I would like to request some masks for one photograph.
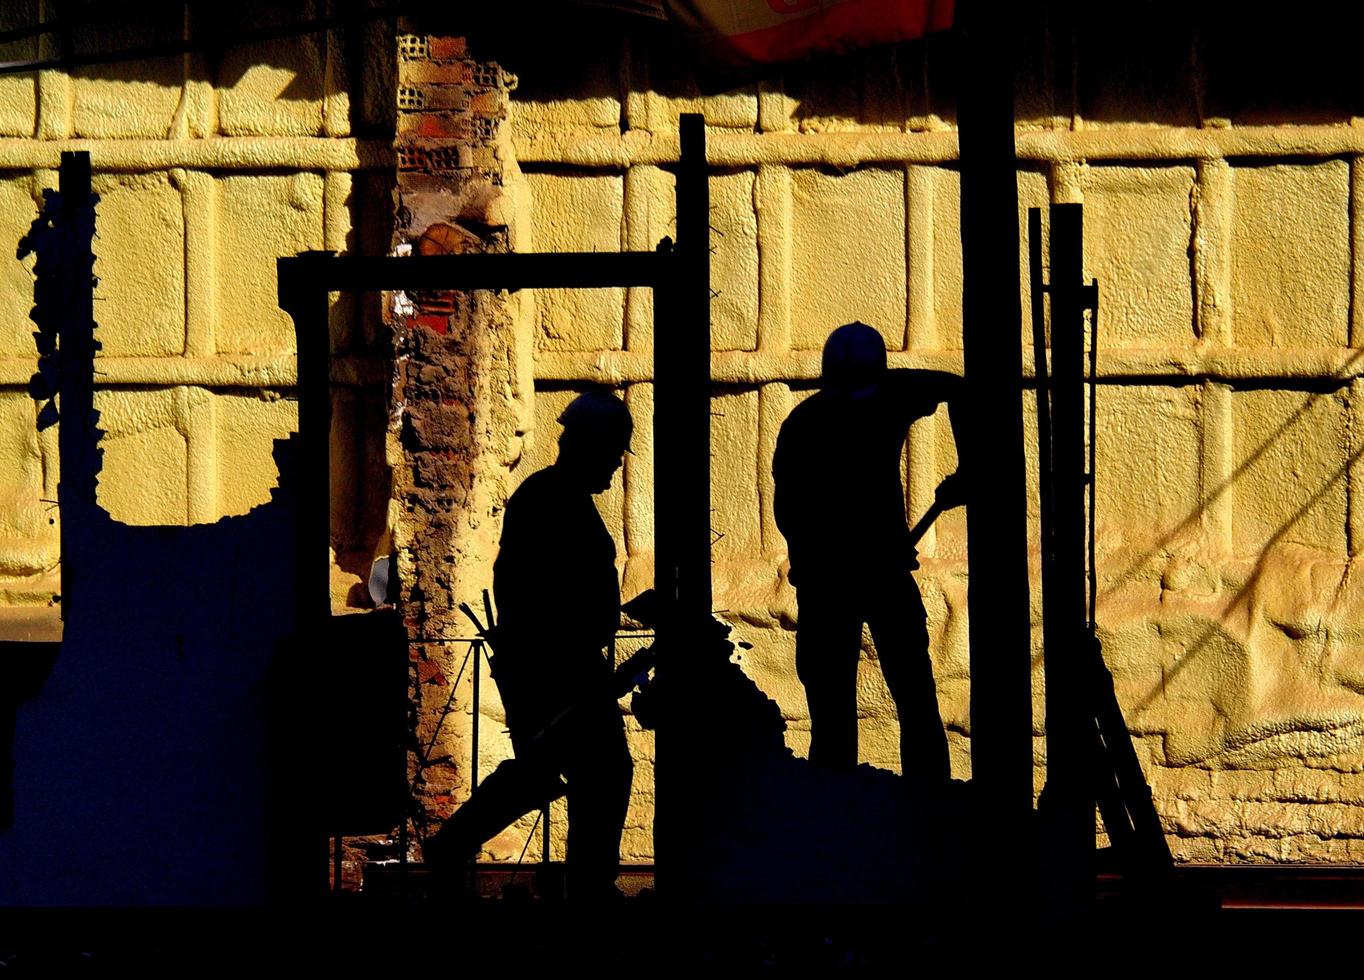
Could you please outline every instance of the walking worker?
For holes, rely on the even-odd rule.
[[[940,717],[928,648],[926,613],[912,572],[919,564],[906,519],[901,459],[910,424],[947,402],[950,415],[961,390],[961,378],[940,371],[888,370],[885,344],[877,330],[859,321],[834,329],[823,349],[821,388],[794,409],[781,427],[773,460],[775,521],[788,542],[791,580],[797,590],[796,668],[806,691],[811,720],[811,761],[829,768],[852,769],[857,763],[856,678],[863,624],[867,625],[899,718],[902,774],[913,779],[936,784],[951,778],[947,743]],[[938,488],[938,502],[948,508],[961,502],[961,480],[955,473]]]
[[[450,867],[470,859],[485,840],[522,815],[563,793],[563,776],[568,800],[567,884],[570,899],[615,898],[620,846],[634,770],[614,689],[614,674],[603,653],[621,622],[615,546],[591,498],[608,489],[628,450],[634,424],[625,403],[607,390],[594,390],[576,397],[558,418],[563,427],[556,462],[528,477],[508,500],[494,573],[494,592],[499,619],[493,641],[493,674],[504,704],[516,760],[499,768],[423,849],[431,863]]]

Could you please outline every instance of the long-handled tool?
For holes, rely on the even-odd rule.
[[[424,845],[424,858],[436,871],[447,874],[465,865],[483,844],[522,816],[538,808],[547,810],[549,804],[565,795],[566,786],[558,771],[544,759],[550,737],[584,704],[609,696],[618,699],[639,683],[656,662],[657,651],[651,646],[634,653],[613,670],[608,683],[589,685],[555,714],[521,748],[521,755],[501,762],[481,785],[475,784],[469,799],[445,822],[445,826]],[[473,624],[480,640],[492,648],[498,634],[489,597],[484,591],[484,621],[464,602],[458,607]],[[497,654],[488,659],[496,678]]]
[[[946,478],[939,487],[934,500],[930,506],[909,531],[909,542],[912,547],[916,547],[939,517],[945,512],[963,504],[965,501],[956,495],[956,481],[963,479],[957,472]]]

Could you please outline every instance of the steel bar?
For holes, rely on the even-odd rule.
[[[1048,604],[1053,593],[1054,550],[1053,541],[1054,519],[1051,401],[1051,384],[1048,367],[1045,309],[1045,286],[1042,253],[1042,225],[1040,208],[1030,208],[1028,215],[1028,241],[1030,280],[1030,298],[1036,383],[1039,495],[1039,534],[1040,540],[1043,631],[1043,650],[1049,649],[1050,643],[1046,628],[1054,619],[1048,615]]]
[[[1091,285],[1089,375],[1089,420],[1088,492],[1088,618],[1091,631],[1097,631],[1096,613],[1097,595],[1096,524],[1097,476],[1096,464],[1097,452],[1097,398],[1098,380],[1097,365],[1099,310],[1098,279],[1093,279]]]
[[[516,290],[526,288],[599,288],[655,285],[668,260],[658,252],[613,252],[609,253],[506,253],[455,255],[383,257],[332,255],[325,265],[301,266],[306,256],[279,259],[280,282],[308,271],[310,288],[333,291],[468,290]]]
[[[1052,204],[1049,218],[1051,327],[1051,451],[1053,466],[1050,594],[1045,596],[1045,688],[1047,775],[1040,806],[1050,899],[1054,913],[1071,914],[1083,909],[1093,900],[1095,875],[1095,806],[1094,775],[1101,765],[1094,736],[1095,692],[1087,669],[1089,653],[1086,590],[1085,322],[1086,292],[1083,277],[1083,208],[1077,204]]]
[[[471,795],[477,790],[479,777],[479,721],[481,710],[481,652],[483,644],[481,640],[474,644],[473,670],[472,677],[471,759],[470,774]]]
[[[44,274],[57,280],[51,293],[57,297],[59,386],[58,405],[60,416],[57,436],[62,467],[58,487],[59,508],[63,517],[60,526],[61,619],[69,621],[71,597],[78,592],[74,582],[83,563],[78,560],[84,541],[75,531],[83,523],[76,515],[96,505],[100,451],[94,404],[94,361],[99,345],[94,336],[94,280],[92,242],[95,230],[95,214],[91,186],[91,166],[88,152],[63,152],[59,172],[59,207],[53,226],[58,254]]]
[[[972,857],[973,901],[980,907],[1021,907],[1030,899],[1032,853],[1021,847],[1002,852],[984,842],[996,838],[999,826],[1023,827],[1032,817],[1032,707],[1025,456],[1024,451],[1017,173],[1012,86],[1012,42],[1007,13],[991,4],[964,1],[958,9],[959,111],[965,391],[960,436],[960,461],[968,481],[967,527],[971,753],[977,815],[972,837],[980,842]]]
[[[680,159],[677,181],[677,244],[663,240],[659,254],[671,257],[655,291],[655,341],[654,480],[656,559],[654,584],[661,601],[660,642],[678,653],[658,665],[659,683],[667,687],[671,704],[699,703],[682,650],[699,650],[711,617],[712,599],[710,553],[710,210],[704,117],[685,113],[680,118]],[[698,769],[712,760],[695,759],[686,734],[673,725],[658,730],[655,832],[659,888],[678,900],[694,897],[692,872],[696,867],[692,846],[704,796]]]

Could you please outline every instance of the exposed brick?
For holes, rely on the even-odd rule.
[[[418,170],[426,172],[465,169],[474,165],[474,157],[470,147],[462,144],[450,145],[399,144],[396,148],[398,160],[398,169],[403,170]]]
[[[446,113],[430,113],[419,116],[415,133],[421,137],[460,140],[467,140],[476,135],[473,119]],[[400,126],[407,121],[400,119]]]
[[[489,89],[503,86],[503,72],[497,64],[489,62],[468,63],[469,75],[469,82],[473,87]]]
[[[397,134],[400,139],[445,139],[454,140],[467,139],[472,131],[472,121],[467,117],[462,118],[448,113],[401,113],[397,121]]]
[[[467,39],[462,37],[434,36],[428,39],[430,59],[441,61],[466,58],[468,54]]]
[[[507,108],[506,96],[502,91],[492,90],[473,96],[469,103],[469,108],[472,113],[487,118],[501,118],[505,116]]]
[[[446,195],[450,194],[450,177],[446,175],[439,175],[421,172],[400,173],[398,180],[398,187],[400,194],[405,198],[413,194],[421,194],[425,193]]]
[[[471,83],[471,66],[462,62],[446,64],[439,64],[423,61],[399,63],[399,85],[403,87],[421,87],[431,84],[456,85],[466,85]]]
[[[420,92],[421,107],[430,110],[446,110],[463,111],[468,109],[472,101],[469,92],[463,86],[432,84],[421,87]]]
[[[424,36],[412,34],[402,34],[397,36],[396,41],[400,61],[420,61],[429,58],[432,53],[428,39]]]
[[[443,686],[448,684],[448,680],[438,664],[429,660],[420,660],[418,664],[418,682]]]
[[[469,568],[477,565],[475,538],[486,516],[474,508],[484,506],[488,431],[482,413],[496,365],[499,326],[509,317],[505,296],[435,291],[410,294],[416,313],[391,320],[401,366],[391,398],[404,407],[398,447],[403,459],[394,468],[394,491],[403,514],[394,533],[402,553],[403,608],[411,639],[469,632],[456,605],[470,593]],[[481,206],[503,182],[503,163],[494,151],[506,113],[505,76],[498,64],[467,61],[467,46],[461,38],[423,37],[420,45],[407,36],[400,61],[396,149],[399,190],[394,240],[426,251],[482,252],[507,248],[507,233],[490,231]],[[420,731],[437,743],[436,754],[452,755],[460,732],[455,722],[441,728],[438,739],[434,720],[444,703],[427,689],[449,681],[437,658],[414,664],[409,689]],[[467,791],[465,771],[422,769],[413,760],[413,777],[431,821],[443,819]]]

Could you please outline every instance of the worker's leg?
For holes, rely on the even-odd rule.
[[[525,815],[564,795],[565,787],[559,773],[559,762],[543,743],[530,737],[543,725],[536,715],[532,724],[514,724],[511,729],[515,758],[503,761],[479,785],[477,789],[423,845],[423,859],[438,873],[452,873],[475,856],[484,843]]]
[[[568,833],[567,850],[568,894],[572,900],[589,900],[616,896],[615,881],[619,872],[619,851],[631,790],[633,769],[619,709],[614,700],[607,700],[581,708],[568,722],[557,749],[568,784]]]
[[[535,762],[519,758],[504,761],[480,784],[478,788],[424,844],[423,855],[428,864],[452,865],[472,859],[485,842],[495,836],[521,817],[543,806],[547,798],[553,800],[563,795],[563,784],[557,772]]]
[[[896,704],[899,721],[902,772],[907,777],[933,782],[950,780],[950,765],[946,735],[941,721],[930,657],[926,615],[917,586],[908,574],[888,576],[869,595],[868,623],[887,685]]]
[[[796,666],[798,675],[805,688],[811,721],[811,745],[809,757],[812,762],[829,768],[852,769],[857,763],[856,673],[860,650],[862,620],[854,604],[856,598],[843,588],[802,584],[797,594]]]

